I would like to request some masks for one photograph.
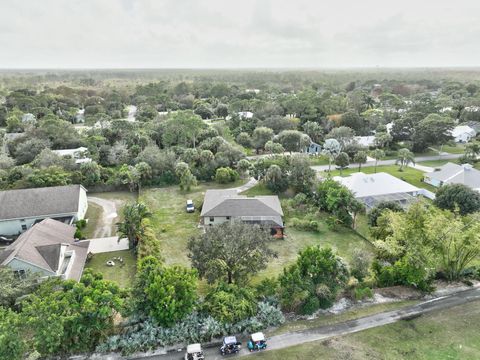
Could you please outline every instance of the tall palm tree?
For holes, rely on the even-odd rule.
[[[415,160],[414,155],[411,151],[405,148],[398,150],[398,156],[396,162],[396,164],[400,164],[399,171],[403,171],[403,167],[409,165],[410,163],[415,164]]]
[[[375,174],[377,171],[377,167],[378,161],[385,157],[385,152],[383,150],[379,149],[375,149],[372,153],[372,157],[375,159]]]
[[[145,231],[144,219],[149,218],[153,215],[148,209],[148,208],[145,204],[136,202],[138,203],[128,204],[123,208],[123,214],[124,220],[116,224],[118,234],[119,238],[124,237],[128,238],[130,248],[135,250]]]

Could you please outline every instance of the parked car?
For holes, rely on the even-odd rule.
[[[235,336],[226,336],[228,337],[224,337],[222,347],[221,345],[220,351],[221,355],[224,355],[235,354],[239,352],[241,348],[241,342],[238,342]]]
[[[252,334],[248,343],[247,346],[250,351],[250,352],[259,350],[263,350],[267,348],[267,345],[265,337],[263,333],[262,332],[258,332],[253,334]]]
[[[201,344],[197,343],[195,344],[191,344],[187,346],[187,348],[184,359],[187,360],[204,360],[205,358],[203,352],[201,348]]]
[[[190,198],[188,201],[187,199],[186,206],[186,211],[189,213],[191,213],[195,211],[195,209],[193,201]]]

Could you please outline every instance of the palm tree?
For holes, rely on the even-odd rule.
[[[415,160],[414,155],[411,151],[405,148],[398,150],[398,156],[396,162],[396,164],[400,164],[399,171],[403,171],[403,167],[409,165],[410,163],[415,164]]]
[[[377,167],[378,161],[385,157],[385,152],[383,150],[379,149],[375,149],[372,153],[372,157],[375,159],[375,174],[377,171]]]
[[[118,234],[119,238],[126,237],[129,241],[129,245],[131,249],[136,249],[139,242],[144,234],[145,230],[144,219],[150,218],[152,215],[145,204],[136,202],[138,203],[128,204],[123,208],[123,214],[124,220],[116,224]]]

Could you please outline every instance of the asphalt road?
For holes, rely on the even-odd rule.
[[[475,288],[426,301],[418,304],[397,310],[375,314],[366,317],[337,324],[300,331],[287,333],[267,338],[268,347],[267,351],[275,350],[306,343],[314,341],[322,340],[337,336],[353,333],[368,329],[393,323],[403,319],[411,319],[433,311],[437,311],[448,308],[468,303],[476,300],[480,300],[480,288]],[[215,360],[250,355],[247,349],[243,348],[238,355],[223,357],[219,354],[219,348],[209,348],[204,350],[206,360]],[[184,350],[182,351],[160,355],[140,358],[151,360],[175,360],[183,359],[184,354]]]

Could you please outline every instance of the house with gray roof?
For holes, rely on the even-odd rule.
[[[424,178],[424,182],[432,185],[436,187],[439,187],[445,184],[462,184],[480,192],[480,171],[475,169],[469,164],[460,165],[449,162],[438,169],[438,170],[425,174]]]
[[[229,190],[207,190],[205,196],[201,214],[201,221],[206,228],[227,222],[240,221],[247,223],[260,225],[271,230],[271,234],[276,237],[282,238],[284,226],[283,219],[283,212],[278,196],[261,196],[249,197],[237,194],[236,190],[231,189]]]
[[[76,221],[84,218],[88,207],[86,189],[80,185],[70,185],[64,186],[0,191],[0,235],[8,236],[17,235],[27,230],[33,225],[47,218],[51,218],[68,224],[72,224]]]
[[[28,272],[38,273],[43,277],[60,277],[64,279],[72,279],[78,281],[82,274],[88,253],[89,241],[77,241],[74,239],[75,227],[52,219],[46,219],[36,224],[17,238],[17,240],[0,252],[0,265],[9,267],[20,276]]]

